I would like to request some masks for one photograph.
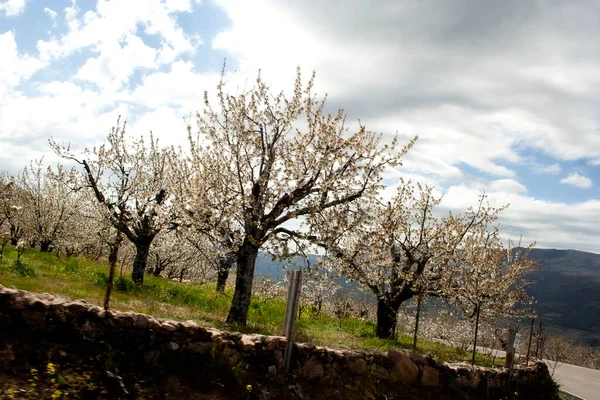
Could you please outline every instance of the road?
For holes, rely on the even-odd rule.
[[[553,375],[554,379],[561,385],[560,389],[574,395],[586,400],[600,400],[600,370],[597,370],[585,368],[568,364],[558,364]],[[548,366],[551,372],[551,365]]]
[[[584,400],[600,400],[600,370],[591,369],[568,364],[558,363],[554,371],[553,377],[557,383],[561,385],[560,390],[576,396]],[[498,350],[493,350],[497,357],[505,357],[506,352]],[[548,360],[544,360],[548,366],[550,373],[552,373],[553,362]],[[478,345],[477,350],[481,353],[488,353],[491,349],[481,348]]]

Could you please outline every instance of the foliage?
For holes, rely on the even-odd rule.
[[[432,188],[401,179],[396,195],[387,203],[375,197],[365,197],[351,204],[340,205],[314,215],[311,221],[311,231],[315,233],[315,240],[328,252],[323,262],[329,270],[337,270],[340,275],[359,283],[370,290],[378,301],[378,335],[383,338],[392,337],[396,324],[396,316],[401,305],[416,295],[446,296],[445,288],[460,245],[468,233],[488,224],[497,214],[499,210],[484,205],[482,196],[477,208],[469,208],[464,214],[456,215],[450,214],[443,218],[434,217],[434,209],[441,199],[434,197]]]
[[[83,157],[75,155],[68,146],[62,146],[51,140],[50,145],[57,154],[68,160],[74,161],[81,166],[80,178],[92,192],[95,199],[101,207],[105,219],[136,246],[136,255],[133,268],[132,277],[138,286],[142,284],[150,246],[156,235],[170,224],[172,199],[170,200],[168,179],[169,173],[169,165],[166,151],[161,149],[151,133],[147,144],[143,137],[129,141],[126,131],[126,123],[120,124],[120,118],[102,145],[84,151]]]
[[[288,97],[283,93],[273,95],[259,73],[255,86],[236,95],[228,94],[224,73],[217,89],[218,109],[214,109],[206,93],[204,110],[197,114],[197,134],[193,134],[191,124],[188,128],[190,147],[188,158],[179,155],[178,178],[181,215],[198,230],[207,234],[220,247],[236,255],[236,288],[228,318],[230,322],[245,324],[250,300],[255,259],[259,249],[265,247],[281,257],[287,257],[292,249],[287,243],[301,238],[301,233],[291,227],[290,222],[338,205],[352,202],[366,194],[371,194],[380,188],[380,174],[386,167],[399,165],[401,156],[413,145],[414,139],[398,152],[396,139],[386,145],[380,145],[380,136],[367,131],[362,125],[353,133],[346,129],[344,112],[340,110],[336,115],[325,115],[325,99],[319,100],[313,92],[314,74],[304,86],[298,69],[292,95]],[[299,121],[302,117],[304,126],[300,128]]]
[[[42,251],[51,251],[66,235],[69,229],[73,227],[72,223],[74,218],[83,202],[82,194],[78,192],[75,174],[75,170],[68,170],[59,164],[55,169],[48,167],[44,171],[42,160],[31,162],[29,168],[25,167],[17,177],[15,182],[19,189],[19,205],[24,208],[20,214],[20,223],[27,238],[32,243],[37,243]]]
[[[35,270],[29,265],[25,262],[24,262],[20,259],[15,259],[13,265],[13,270],[18,274],[21,276],[26,277],[35,277],[36,275]]]

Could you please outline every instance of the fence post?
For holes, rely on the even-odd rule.
[[[301,291],[301,279],[302,273],[300,270],[296,270],[291,273],[290,285],[289,286],[283,328],[283,335],[286,337],[287,341],[286,349],[284,355],[284,363],[285,371],[289,373],[291,362],[294,339],[296,321],[298,305]]]
[[[529,359],[530,355],[531,345],[533,333],[534,325],[534,318],[532,318],[531,321],[530,333],[529,338],[527,353],[526,358],[526,365],[528,366]]]
[[[508,332],[508,338],[507,343],[505,363],[504,367],[509,369],[511,373],[514,359],[515,352],[514,345],[516,334],[516,329],[513,327],[509,327]]]

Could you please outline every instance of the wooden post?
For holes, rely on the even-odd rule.
[[[291,362],[297,314],[298,306],[301,290],[301,279],[302,273],[300,270],[292,271],[288,293],[286,308],[283,327],[283,334],[287,340],[287,344],[284,356],[284,363],[285,371],[289,372]]]
[[[509,369],[512,374],[512,369],[514,358],[515,351],[514,346],[515,339],[516,335],[516,330],[513,326],[508,329],[508,336],[506,354],[505,363],[504,367]]]
[[[538,353],[540,348],[540,344],[541,338],[543,334],[542,321],[540,321],[540,323],[538,331],[536,335],[536,343],[535,358],[538,359],[542,359],[543,357],[543,355],[540,356]]]
[[[481,303],[478,303],[476,307],[476,316],[475,329],[473,346],[472,359],[472,366],[474,366],[476,353],[478,329],[481,306]]]
[[[531,344],[533,335],[534,323],[534,318],[532,318],[531,321],[530,333],[529,338],[527,353],[526,358],[526,365],[528,365],[529,358],[530,356]]]
[[[413,339],[413,351],[416,351],[417,346],[418,334],[421,305],[422,297],[420,293],[417,297],[417,307],[415,319],[415,325]],[[397,337],[396,335],[395,338]]]

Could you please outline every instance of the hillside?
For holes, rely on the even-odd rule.
[[[531,274],[532,279],[536,280],[537,284],[531,286],[528,291],[537,301],[535,308],[539,316],[551,332],[559,332],[565,334],[574,339],[580,339],[593,346],[600,346],[600,255],[596,254],[573,250],[534,249],[531,256],[543,265],[542,269]]]
[[[532,249],[532,257],[540,262],[544,266],[541,270],[531,273],[530,277],[538,283],[529,287],[528,291],[536,300],[534,307],[538,315],[547,331],[569,336],[569,338],[580,340],[594,347],[600,346],[600,255],[576,250]],[[280,263],[272,260],[270,256],[264,253],[259,255],[257,262],[256,275],[278,280],[283,279],[284,273]],[[302,259],[295,259],[291,264],[298,266],[302,265]],[[310,254],[309,259],[313,265],[316,261],[316,256]]]

